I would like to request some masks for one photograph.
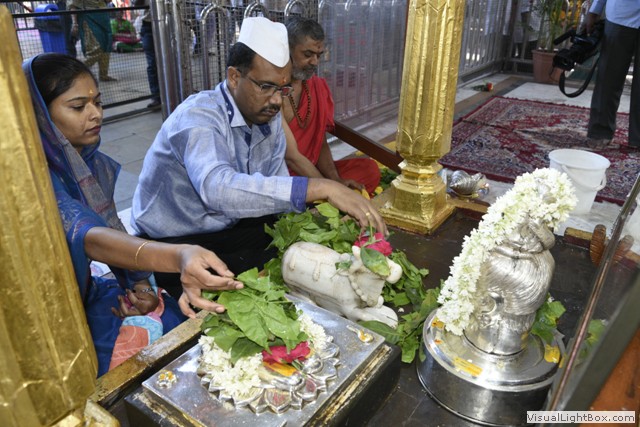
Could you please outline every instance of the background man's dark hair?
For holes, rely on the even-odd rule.
[[[315,20],[308,18],[294,16],[287,21],[286,25],[288,36],[288,41],[290,48],[291,48],[303,42],[305,37],[309,37],[316,41],[324,41],[325,37],[324,31],[321,25]]]
[[[235,42],[229,50],[227,61],[227,67],[233,67],[239,70],[243,76],[249,71],[251,70],[253,60],[256,54],[255,52],[243,43],[239,42]]]

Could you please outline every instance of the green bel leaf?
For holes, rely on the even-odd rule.
[[[541,338],[547,344],[551,345],[553,341],[553,333],[556,327],[548,325],[542,322],[535,322],[531,329],[531,333]]]
[[[201,325],[201,329],[204,333],[207,329],[211,328],[215,328],[218,327],[220,320],[217,314],[209,313],[204,319]]]
[[[384,323],[377,321],[362,321],[357,323],[358,324],[371,330],[372,331],[377,333],[385,338],[389,342],[393,344],[397,344],[401,337],[397,330],[391,327]]]
[[[335,230],[318,232],[314,232],[312,233],[302,229],[299,236],[301,240],[314,243],[323,244],[330,242],[336,237],[337,233]]]
[[[440,288],[433,288],[425,291],[425,296],[420,306],[420,310],[419,311],[420,315],[426,318],[432,311],[438,307],[438,300],[440,293]]]
[[[325,217],[330,218],[336,218],[340,216],[340,211],[329,203],[325,202],[318,205],[316,207],[319,213]]]
[[[246,338],[239,338],[235,343],[231,349],[231,363],[235,364],[238,360],[244,357],[249,357],[261,352],[263,348],[252,341]]]
[[[407,363],[412,363],[418,350],[420,346],[420,339],[419,334],[413,333],[405,338],[400,345],[402,352],[401,358],[402,362]]]
[[[351,259],[346,261],[342,261],[335,263],[335,266],[336,270],[347,270],[351,267],[352,263]]]
[[[397,307],[409,304],[411,302],[407,295],[407,292],[401,292],[396,294],[393,298],[393,305]]]
[[[253,268],[238,275],[237,279],[243,283],[246,287],[262,292],[264,292],[268,290],[270,286],[270,281],[267,276],[259,277],[259,273],[257,268]]]
[[[268,347],[269,332],[264,323],[261,314],[256,305],[256,297],[242,293],[242,291],[226,292],[220,297],[219,302],[224,305],[230,318],[248,338],[264,348]]]
[[[215,342],[221,349],[225,351],[229,351],[238,339],[244,337],[244,333],[238,329],[233,326],[226,324],[222,324],[216,328],[212,328],[208,330],[207,335],[213,337]]]
[[[265,307],[260,307],[265,324],[270,332],[286,341],[293,342],[297,340],[300,330],[299,321],[289,318],[286,314],[282,306],[274,305],[267,307],[265,303]]]
[[[363,263],[370,271],[383,277],[387,277],[390,273],[390,269],[386,258],[383,254],[375,250],[367,248],[361,248],[361,258]]]

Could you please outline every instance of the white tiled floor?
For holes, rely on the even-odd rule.
[[[592,91],[588,89],[577,97],[573,98],[566,97],[557,86],[551,86],[555,90],[549,90],[549,85],[536,83],[527,83],[515,89],[504,95],[506,97],[535,100],[559,104],[571,105],[589,108],[590,106]],[[625,113],[629,113],[630,99],[627,93],[622,95],[620,105],[618,112]]]

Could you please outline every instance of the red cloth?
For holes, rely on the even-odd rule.
[[[295,116],[288,124],[297,142],[298,150],[316,166],[325,140],[325,133],[334,131],[334,103],[328,86],[325,80],[314,75],[307,83],[311,100],[310,120],[305,129],[301,128]],[[335,161],[336,167],[341,178],[354,180],[365,185],[367,191],[372,195],[380,180],[380,171],[375,161],[367,158],[355,158]],[[303,88],[298,105],[298,114],[304,119],[307,109],[307,97]],[[290,170],[291,175],[297,174]]]

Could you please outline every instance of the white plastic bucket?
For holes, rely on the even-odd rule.
[[[560,149],[549,152],[550,167],[565,173],[568,175],[574,185],[578,200],[575,208],[571,213],[578,214],[585,214],[590,212],[593,203],[597,192],[606,186],[606,170],[610,165],[610,161],[603,156],[587,151],[575,149]]]

